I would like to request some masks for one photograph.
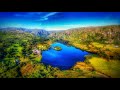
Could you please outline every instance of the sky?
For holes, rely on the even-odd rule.
[[[49,31],[52,30],[64,30],[72,28],[83,27],[93,26],[97,26],[114,25],[120,25],[120,12],[0,12],[0,27],[4,28],[5,27],[19,27],[31,29],[44,29]]]

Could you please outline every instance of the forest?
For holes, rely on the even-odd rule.
[[[35,35],[32,33],[16,30],[4,31],[0,30],[0,78],[119,78],[120,76],[120,25],[112,25],[108,26],[90,27],[72,28],[68,30],[58,32],[54,32],[50,33],[47,37],[43,37]],[[45,64],[41,62],[42,56],[42,52],[49,49],[52,43],[54,43],[55,42],[59,42],[64,43],[68,45],[73,46],[79,49],[92,53],[91,55],[86,55],[85,57],[85,61],[83,62],[77,62],[73,67],[68,70],[62,70],[56,67],[52,67],[51,65],[45,65]]]

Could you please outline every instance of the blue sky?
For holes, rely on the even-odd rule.
[[[120,24],[120,12],[0,12],[0,27],[20,27],[34,29],[36,28],[37,29],[55,30],[63,30],[73,28],[80,27],[93,26],[110,25],[115,25]]]

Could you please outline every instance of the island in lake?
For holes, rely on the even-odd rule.
[[[53,47],[53,49],[58,51],[62,50],[62,48],[58,46],[54,46],[56,47]]]

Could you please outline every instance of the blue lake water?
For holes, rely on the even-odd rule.
[[[60,68],[61,70],[65,70],[69,69],[73,66],[74,66],[76,62],[80,61],[84,61],[85,59],[85,57],[84,56],[89,54],[91,54],[85,51],[83,51],[72,46],[69,46],[61,43],[55,42],[57,43],[54,43],[50,46],[53,47],[58,46],[62,48],[62,50],[60,51],[55,50],[52,48],[48,49],[50,50],[42,51],[42,58],[41,62],[45,64],[46,65],[51,65],[51,66]]]

